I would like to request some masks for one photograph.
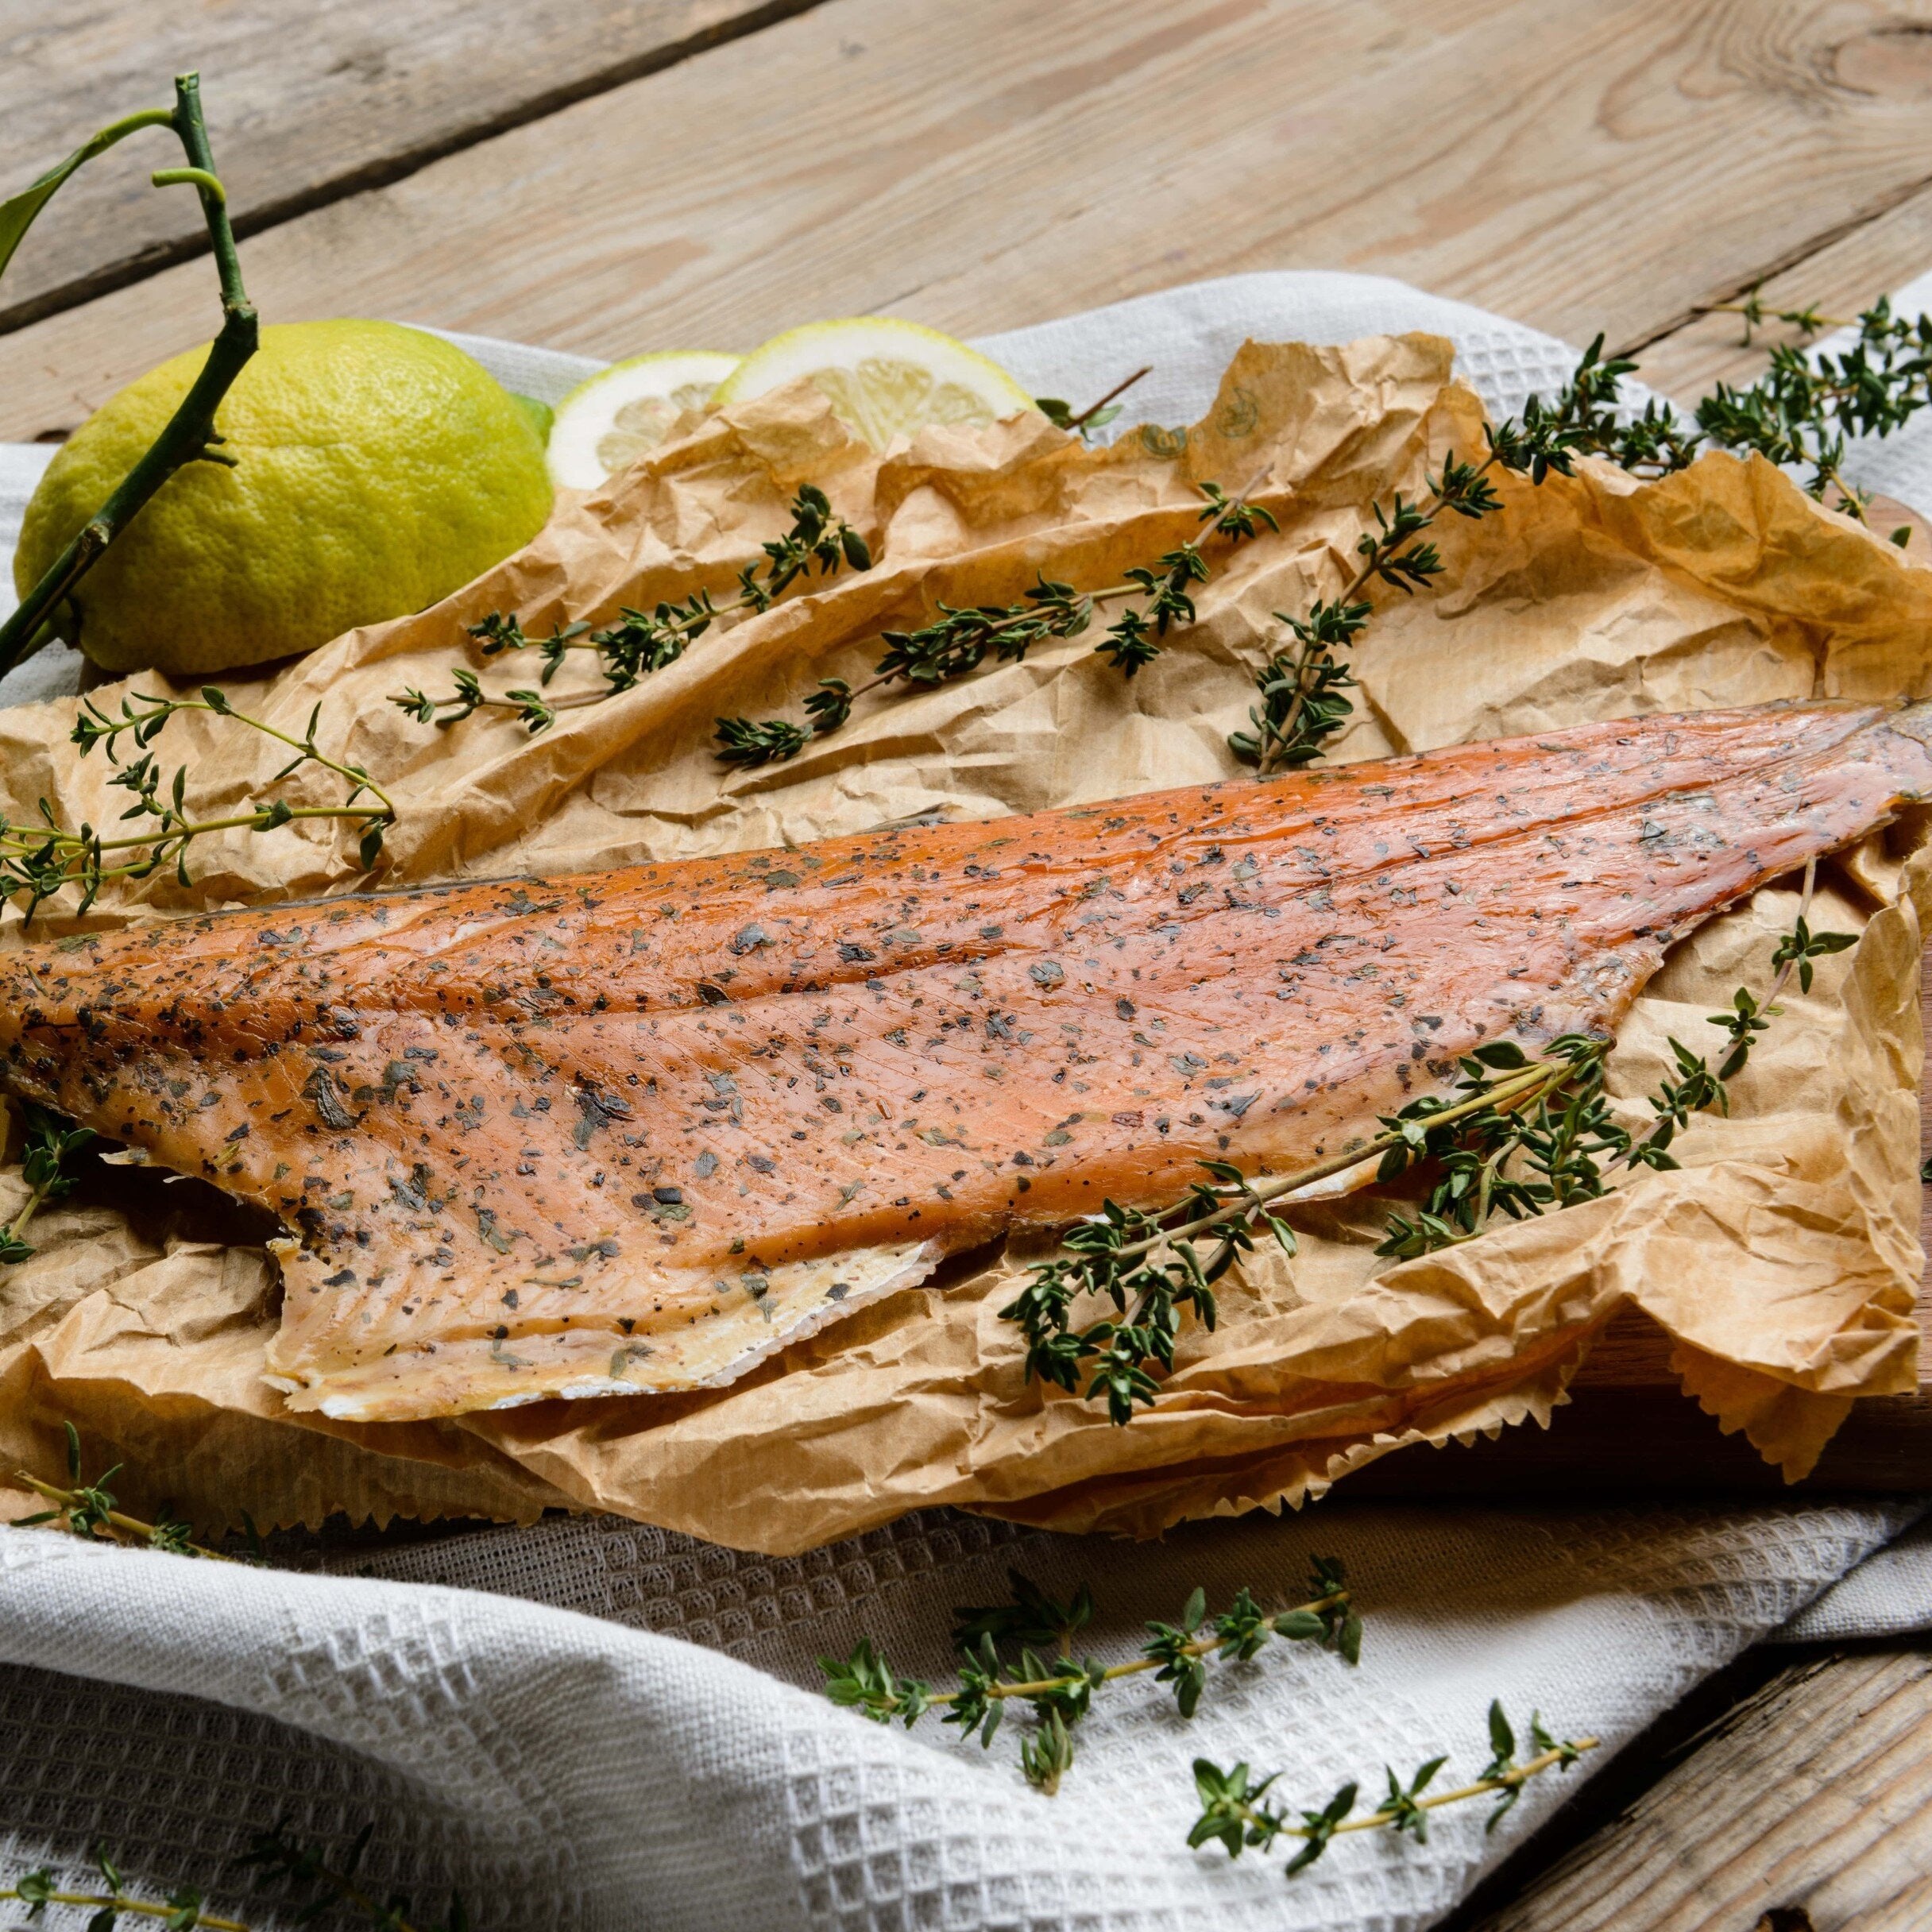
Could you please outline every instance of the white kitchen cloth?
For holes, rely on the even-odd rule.
[[[1347,1778],[1379,1796],[1382,1773],[1447,1751],[1459,1780],[1482,1768],[1489,1700],[1501,1696],[1522,1733],[1534,1707],[1562,1734],[1621,1744],[1910,1520],[1903,1506],[1559,1513],[1341,1505],[1186,1529],[1153,1548],[1014,1532],[956,1516],[928,1516],[805,1559],[751,1559],[609,1518],[474,1535],[382,1555],[360,1577],[250,1571],[26,1530],[0,1531],[0,1652],[31,1669],[0,1675],[0,1856],[72,1866],[103,1833],[126,1868],[165,1885],[192,1879],[241,1911],[229,1861],[279,1817],[339,1849],[364,1821],[377,1821],[369,1871],[439,1917],[453,1881],[481,1927],[1019,1932],[1407,1932],[1430,1924],[1567,1793],[1547,1773],[1492,1837],[1478,1804],[1437,1814],[1428,1842],[1358,1833],[1291,1884],[1275,1856],[1188,1850],[1195,1756],[1283,1770],[1282,1799],[1317,1807]],[[1001,1599],[1008,1563],[1061,1597],[1089,1580],[1103,1610],[1091,1649],[1107,1662],[1133,1655],[1144,1617],[1174,1618],[1196,1582],[1221,1606],[1244,1582],[1273,1604],[1298,1601],[1309,1553],[1339,1555],[1356,1582],[1366,1628],[1361,1665],[1278,1640],[1250,1665],[1218,1666],[1191,1723],[1149,1677],[1111,1688],[1078,1732],[1080,1757],[1051,1800],[1023,1784],[1010,1726],[987,1752],[929,1718],[911,1733],[833,1710],[810,1688],[813,1656],[877,1634],[898,1667],[944,1682],[951,1607]],[[163,1694],[74,1691],[52,1672],[75,1672]]]
[[[1350,1504],[1344,1489],[1301,1516],[1194,1525],[1152,1547],[1052,1537],[942,1511],[796,1559],[752,1558],[615,1519],[554,1520],[258,1572],[0,1529],[0,1872],[49,1861],[77,1880],[98,1837],[156,1888],[198,1882],[239,1909],[245,1897],[225,1864],[276,1820],[338,1848],[371,1822],[370,1881],[415,1891],[421,1923],[458,1884],[479,1927],[945,1928],[947,1932],[1176,1932],[1200,1924],[1282,1932],[1420,1932],[1563,1798],[1565,1780],[1544,1776],[1492,1837],[1476,1805],[1437,1814],[1428,1842],[1358,1833],[1290,1884],[1273,1857],[1186,1849],[1195,1756],[1282,1769],[1285,1802],[1316,1806],[1347,1778],[1378,1794],[1381,1768],[1450,1752],[1449,1776],[1480,1769],[1489,1699],[1613,1748],[1748,1644],[1778,1629],[1833,1637],[1932,1622],[1932,1545],[1855,1568],[1917,1517],[1913,1503],[1570,1513]],[[1024,1785],[1010,1727],[987,1753],[929,1718],[914,1731],[877,1728],[817,1696],[813,1657],[876,1636],[899,1668],[944,1681],[952,1606],[1000,1599],[1009,1563],[1062,1595],[1087,1578],[1102,1603],[1091,1648],[1107,1661],[1132,1655],[1146,1617],[1174,1618],[1196,1582],[1219,1608],[1242,1582],[1273,1605],[1298,1601],[1310,1555],[1344,1559],[1368,1622],[1362,1666],[1279,1641],[1251,1664],[1218,1667],[1192,1722],[1146,1676],[1108,1690],[1079,1733],[1080,1760],[1052,1800]],[[1497,414],[1562,382],[1574,353],[1535,330],[1374,277],[1264,273],[1192,286],[980,342],[1034,389],[1083,404],[1148,361],[1124,419],[1191,420],[1243,337],[1339,341],[1374,330],[1433,328],[1456,339],[1462,369]],[[593,365],[527,347],[458,338],[512,387],[554,398]],[[1884,488],[1932,512],[1932,422],[1885,446]],[[10,532],[48,452],[0,449],[0,540]],[[0,685],[0,702],[73,689],[77,659],[50,651]],[[1850,473],[1878,481],[1862,450]]]

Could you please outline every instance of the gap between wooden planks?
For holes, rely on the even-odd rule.
[[[163,10],[141,0],[97,0],[85,10],[17,10],[0,25],[0,183],[23,186],[102,125],[141,108],[170,104],[172,75],[190,68],[201,72],[207,119],[237,234],[244,236],[416,170],[430,161],[817,5],[820,0],[176,0]],[[60,191],[56,213],[10,272],[0,300],[0,330],[66,308],[207,249],[205,226],[193,196],[150,191],[146,172],[179,161],[164,134],[150,133],[107,164],[88,167]]]
[[[666,346],[746,347],[780,327],[823,315],[887,310],[967,334],[1018,325],[1194,278],[1262,268],[1343,267],[1393,274],[1582,339],[1649,340],[1779,264],[1803,258],[1932,182],[1932,122],[1917,36],[1932,33],[1932,0],[986,0],[941,9],[897,0],[828,2],[259,234],[242,249],[252,292],[270,320],[351,311],[421,320],[613,357]],[[211,332],[214,292],[206,264],[188,262],[0,340],[0,439],[67,427],[133,375]],[[309,71],[299,112],[218,158],[245,207],[288,196],[290,168],[334,180],[338,163],[314,145],[332,77],[365,154],[365,98],[415,54],[407,34],[370,27],[369,78]],[[388,139],[404,157],[435,142],[450,110],[403,87]],[[533,97],[552,83],[548,41],[521,42]],[[132,160],[108,161],[128,200],[148,193]],[[17,272],[85,277],[84,260],[33,269],[36,234]],[[1923,265],[1888,257],[1870,271],[1888,285]],[[288,0],[254,0],[238,15],[288,17]],[[445,0],[419,0],[396,17],[444,18]],[[486,18],[516,15],[513,0],[489,0]],[[354,0],[358,29],[379,14]]]

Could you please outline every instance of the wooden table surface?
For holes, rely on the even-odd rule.
[[[1932,266],[1932,0],[81,0],[0,11],[0,181],[21,184],[103,121],[165,99],[174,70],[198,66],[252,294],[269,320],[362,313],[432,323],[612,357],[670,346],[744,348],[798,320],[878,310],[971,335],[1199,278],[1260,268],[1344,268],[1394,275],[1583,342],[1601,329],[1656,387],[1683,397],[1761,366],[1730,318],[1705,312],[1752,288],[1841,315]],[[1932,1926],[1932,1664],[1915,1648],[1746,1661],[1613,1765],[1455,1921],[1522,1932],[1829,1932]],[[0,441],[64,431],[133,375],[212,333],[215,302],[192,198],[145,184],[160,145],[135,143],[86,173],[29,239],[0,291]],[[1602,1493],[1609,1438],[1660,1486],[1766,1490],[1752,1458],[1660,1382],[1654,1348],[1637,1335],[1605,1355],[1550,1436],[1389,1460],[1355,1487]],[[1932,1405],[1904,1398],[1851,1424],[1821,1476],[1863,1488],[1912,1486],[1932,1467]]]

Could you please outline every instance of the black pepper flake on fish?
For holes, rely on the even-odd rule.
[[[785,1343],[929,1275],[941,1257],[1022,1226],[1064,1227],[1110,1199],[1152,1208],[1176,1199],[1212,1157],[1260,1175],[1307,1165],[1374,1132],[1375,1117],[1455,1078],[1456,1057],[1480,1043],[1616,1027],[1671,941],[1762,883],[1858,838],[1932,787],[1932,710],[1818,704],[1632,721],[1269,779],[1230,782],[983,824],[908,825],[786,852],[643,865],[582,879],[473,885],[214,916],[15,950],[0,959],[0,1083],[184,1173],[219,1162],[218,1184],[282,1217],[284,1308],[268,1368],[294,1407],[369,1421],[442,1416],[545,1398],[686,1389],[731,1381]]]

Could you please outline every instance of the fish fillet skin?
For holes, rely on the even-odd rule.
[[[597,875],[354,896],[69,938],[0,959],[0,1084],[280,1215],[284,1306],[268,1369],[295,1408],[370,1420],[435,1416],[548,1397],[684,1389],[728,1382],[787,1341],[929,1274],[941,1257],[1022,1225],[1063,1225],[1112,1200],[1152,1207],[1177,1197],[1209,1157],[1279,1173],[1362,1143],[1381,1115],[1455,1078],[1455,1057],[1486,1041],[1614,1028],[1674,939],[1768,879],[1855,840],[1932,788],[1932,705],[1903,710],[1826,703],[1621,721],[1265,780],[1235,780],[991,822],[890,829],[794,849],[646,865]]]

